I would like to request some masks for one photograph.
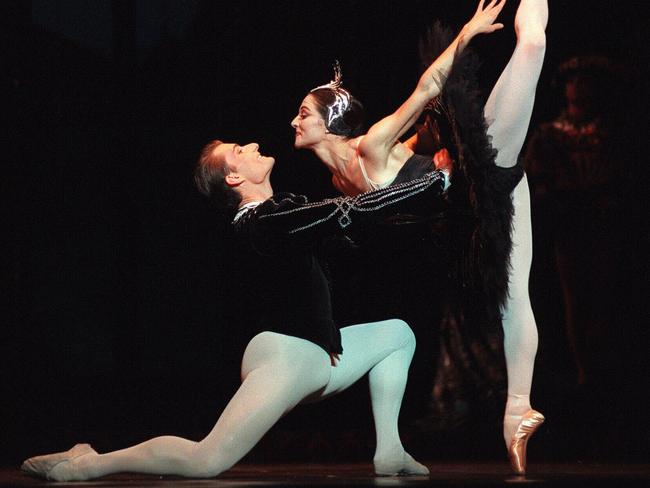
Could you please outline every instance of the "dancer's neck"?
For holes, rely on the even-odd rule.
[[[334,140],[327,140],[314,147],[313,151],[325,166],[327,166],[332,174],[339,174],[344,173],[349,162],[350,154],[354,151],[355,139],[348,139],[338,138]]]

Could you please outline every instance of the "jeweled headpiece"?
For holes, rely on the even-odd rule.
[[[342,87],[342,74],[340,64],[337,59],[333,67],[334,71],[334,79],[327,84],[319,86],[311,90],[310,93],[320,89],[327,89],[331,90],[335,98],[333,102],[327,105],[327,111],[328,109],[326,124],[327,129],[335,133],[339,130],[331,130],[341,125],[347,127],[343,119],[346,112],[350,106],[351,100],[351,96],[349,92]]]

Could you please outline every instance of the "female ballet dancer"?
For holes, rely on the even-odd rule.
[[[99,455],[89,444],[78,444],[68,451],[30,458],[23,463],[22,469],[30,474],[58,481],[87,480],[119,472],[130,472],[203,478],[217,476],[240,460],[280,418],[299,403],[320,400],[344,390],[368,373],[377,440],[374,458],[375,474],[380,475],[427,475],[428,469],[413,459],[403,448],[398,431],[398,417],[416,339],[406,322],[395,319],[346,327],[338,331],[333,321],[328,286],[311,249],[323,237],[362,225],[368,225],[416,202],[419,209],[434,204],[448,185],[448,176],[442,171],[432,172],[423,178],[389,190],[310,203],[305,198],[289,194],[274,196],[269,180],[275,158],[260,155],[257,144],[240,145],[213,141],[204,148],[195,173],[196,187],[219,205],[237,208],[233,223],[243,257],[237,268],[238,276],[247,279],[244,296],[233,306],[240,307],[243,314],[250,315],[254,302],[262,302],[265,322],[255,326],[243,355],[241,370],[242,383],[207,436],[199,442],[172,436],[161,436],[121,450]],[[273,303],[264,303],[264,297],[270,297]],[[252,307],[242,305],[248,300]]]
[[[432,169],[432,161],[412,152],[413,139],[401,144],[398,140],[414,123],[432,99],[442,94],[440,106],[455,129],[446,145],[458,148],[455,155],[472,192],[471,198],[467,197],[477,214],[488,212],[499,214],[500,225],[478,230],[480,245],[469,254],[483,251],[483,258],[496,262],[493,283],[485,289],[496,296],[490,298],[501,310],[508,383],[508,393],[503,422],[503,435],[513,471],[518,474],[526,473],[526,442],[544,420],[543,415],[531,408],[530,395],[538,337],[528,292],[528,281],[532,255],[532,241],[529,194],[526,177],[517,163],[531,117],[536,87],[545,54],[545,29],[548,17],[547,0],[520,0],[514,25],[518,39],[513,54],[494,87],[483,109],[479,132],[470,119],[466,132],[460,119],[472,112],[472,92],[466,89],[467,100],[456,97],[456,108],[444,94],[443,85],[448,76],[453,76],[454,61],[476,34],[492,32],[504,26],[494,22],[506,0],[492,0],[487,5],[481,0],[474,15],[444,52],[426,69],[410,97],[392,114],[374,124],[365,135],[361,135],[362,106],[350,93],[341,87],[340,76],[328,85],[317,87],[308,94],[291,124],[296,129],[295,148],[311,149],[331,171],[333,184],[341,192],[348,195],[400,183]],[[448,151],[439,151],[432,160],[435,165],[449,157]],[[480,136],[486,126],[488,138]],[[459,186],[454,183],[451,192]]]

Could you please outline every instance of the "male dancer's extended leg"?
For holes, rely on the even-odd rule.
[[[489,125],[488,134],[492,136],[492,144],[498,151],[496,162],[499,166],[508,167],[516,164],[527,132],[535,97],[535,92],[545,53],[545,29],[548,18],[547,0],[521,0],[515,19],[515,28],[517,35],[517,45],[509,62],[496,84],[485,106],[485,116]],[[530,410],[530,397],[534,360],[538,343],[537,330],[528,293],[528,279],[532,257],[532,239],[528,182],[524,176],[512,194],[514,206],[513,229],[513,247],[510,258],[510,272],[509,295],[505,306],[503,319],[504,345],[508,378],[508,397],[504,419],[504,440],[509,447],[525,413]]]
[[[342,391],[349,387],[365,374],[369,372],[370,395],[376,430],[377,442],[374,458],[375,472],[380,475],[403,474],[426,475],[429,469],[414,460],[405,452],[400,439],[398,428],[398,418],[408,376],[408,371],[415,349],[415,337],[409,326],[401,320],[394,319],[378,322],[352,326],[341,329],[342,342],[344,351],[337,365],[332,370],[330,380],[320,397],[323,398]]]
[[[70,461],[61,462],[61,455],[42,456],[26,461],[26,470],[58,481],[90,479],[118,472],[133,472],[157,474],[171,474],[192,477],[213,477],[229,468],[245,455],[276,422],[283,415],[307,396],[323,388],[328,382],[330,375],[330,358],[320,347],[306,340],[264,331],[250,341],[242,361],[242,384],[226,407],[209,435],[200,442],[196,442],[173,436],[158,437],[129,448],[99,455],[92,450]]]

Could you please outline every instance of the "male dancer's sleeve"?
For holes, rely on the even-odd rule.
[[[286,198],[274,197],[261,204],[256,211],[256,217],[259,223],[275,231],[303,240],[314,242],[321,237],[335,233],[344,233],[358,226],[376,223],[401,213],[420,216],[427,216],[441,199],[445,198],[444,193],[450,184],[447,173],[437,169],[418,179],[351,197],[338,197],[310,203],[303,197],[290,196]]]

